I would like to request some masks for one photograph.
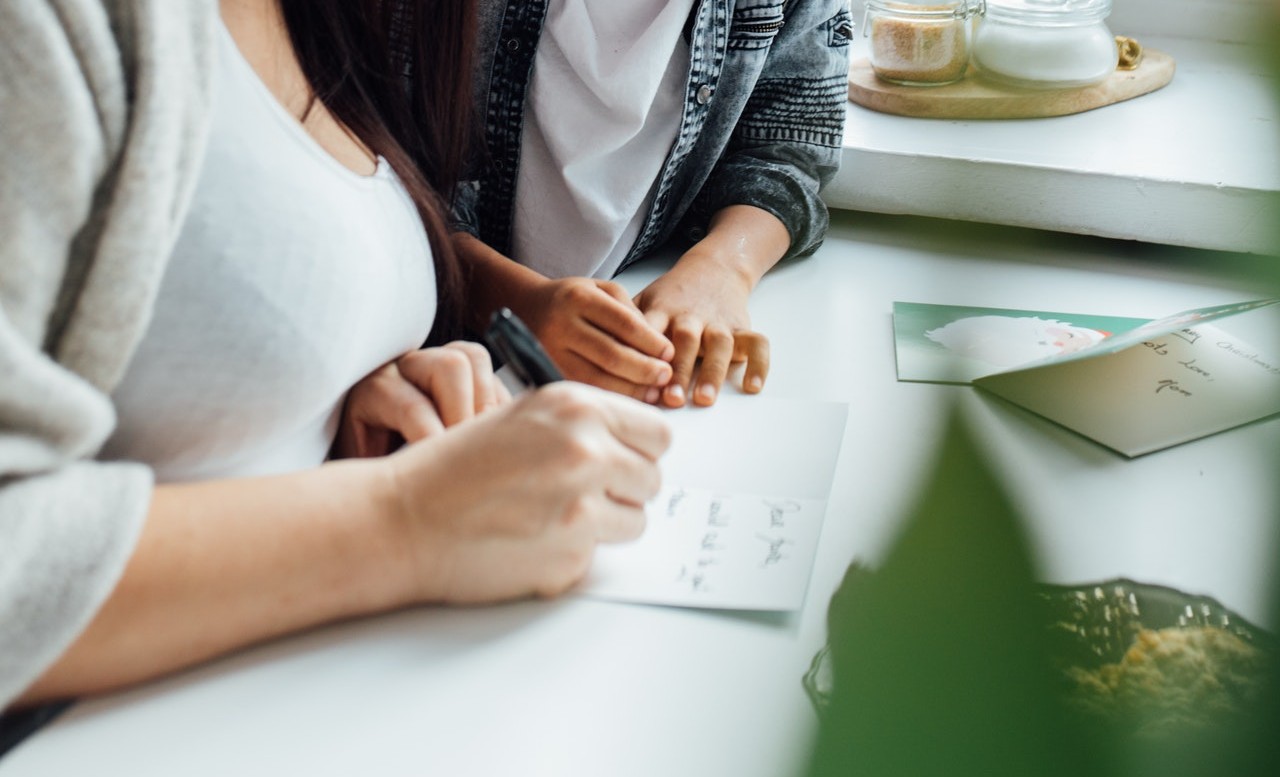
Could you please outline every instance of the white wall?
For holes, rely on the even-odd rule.
[[[1262,25],[1257,24],[1257,20],[1271,8],[1271,13],[1280,14],[1280,0],[1114,0],[1113,9],[1108,25],[1117,34],[1129,35],[1141,41],[1144,36],[1171,36],[1197,38],[1233,42],[1242,42],[1254,39]],[[852,0],[851,4],[855,19],[860,28],[866,0]]]
[[[1198,38],[1232,42],[1242,42],[1254,40],[1262,26],[1256,22],[1271,8],[1270,13],[1280,13],[1280,8],[1274,0],[1114,0],[1113,11],[1108,23],[1114,32],[1134,37],[1140,40],[1143,34]]]

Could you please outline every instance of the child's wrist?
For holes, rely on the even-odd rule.
[[[678,269],[684,272],[697,273],[712,273],[731,278],[750,294],[761,277],[751,270],[753,263],[750,256],[740,251],[736,251],[724,246],[708,245],[709,237],[688,250],[678,261],[673,270]]]

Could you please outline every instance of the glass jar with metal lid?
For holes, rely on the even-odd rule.
[[[1058,88],[1088,85],[1102,81],[1116,69],[1118,58],[1117,43],[1104,22],[1111,12],[1112,0],[987,0],[985,17],[975,33],[973,45],[974,64],[984,76],[1018,86],[1034,88]]]
[[[899,84],[930,86],[951,83],[962,79],[969,64],[973,17],[980,14],[985,0],[867,0],[863,31],[870,39],[870,62],[873,70],[880,79]]]

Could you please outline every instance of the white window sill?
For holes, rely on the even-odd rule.
[[[1178,65],[1173,81],[1158,92],[1072,116],[1027,120],[962,121],[908,118],[880,113],[849,103],[841,171],[823,195],[833,208],[970,220],[1212,249],[1260,253],[1273,253],[1279,243],[1275,214],[1280,212],[1280,115],[1275,78],[1264,71],[1260,45],[1144,35],[1112,24],[1113,32],[1133,35],[1146,46],[1172,54]],[[859,39],[852,50],[853,60],[866,56],[865,40]]]

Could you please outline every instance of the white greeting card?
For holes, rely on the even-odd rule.
[[[644,534],[635,542],[598,547],[593,567],[580,592],[598,598],[692,607],[782,611],[799,609],[803,604],[845,427],[848,406],[840,403],[792,401],[725,393],[712,408],[686,408],[668,413],[674,432],[672,448],[662,461],[664,490],[646,506],[647,525]]]
[[[1277,330],[1276,299],[1190,310],[1152,322],[1034,311],[980,309],[895,303],[895,337],[898,344],[899,380],[972,383],[1124,454],[1133,457],[1229,429],[1280,412],[1280,360],[1236,334],[1236,324],[1261,336]]]

